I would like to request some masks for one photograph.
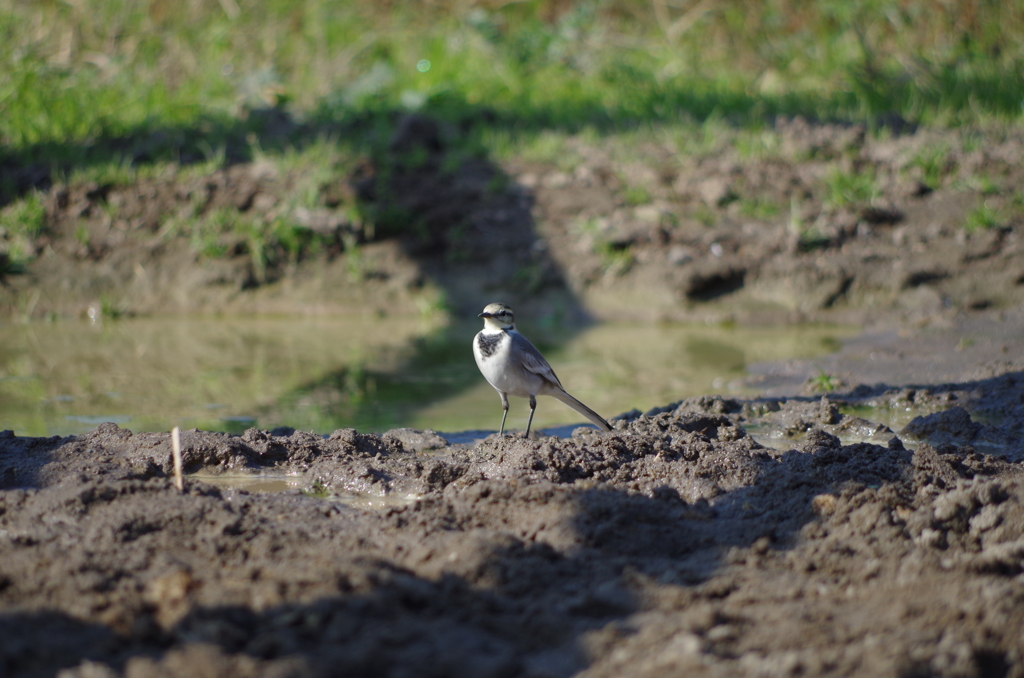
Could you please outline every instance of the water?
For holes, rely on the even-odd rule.
[[[219,318],[131,318],[94,324],[71,322],[0,325],[0,429],[12,429],[18,435],[45,436],[81,433],[107,420],[137,432],[168,430],[174,426],[236,432],[255,426],[266,429],[283,426],[324,433],[345,427],[374,432],[402,426],[449,431],[498,428],[501,413],[499,397],[477,372],[469,345],[480,324],[475,320],[445,324],[414,319],[289,317]],[[569,392],[607,417],[636,408],[642,411],[693,395],[716,393],[755,394],[743,381],[748,364],[832,353],[855,329],[817,326],[758,328],[672,324],[598,324],[575,333],[566,327],[520,327],[546,355]],[[581,422],[579,415],[551,398],[539,398],[535,424],[539,428]],[[529,411],[526,400],[512,398],[507,428],[524,428]]]

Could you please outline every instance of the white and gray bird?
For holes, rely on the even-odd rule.
[[[516,330],[514,316],[511,308],[502,303],[493,303],[486,306],[479,317],[484,319],[484,327],[476,336],[473,343],[473,352],[478,367],[485,378],[499,393],[503,410],[503,415],[499,435],[503,435],[504,427],[509,407],[507,395],[529,398],[531,412],[524,438],[529,436],[536,405],[536,395],[547,395],[555,398],[587,418],[597,426],[606,431],[613,430],[608,422],[595,412],[566,392],[550,365],[532,343]]]

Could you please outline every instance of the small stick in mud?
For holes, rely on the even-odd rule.
[[[174,483],[179,492],[183,492],[182,459],[181,452],[179,427],[175,426],[171,432],[172,453],[174,469]]]

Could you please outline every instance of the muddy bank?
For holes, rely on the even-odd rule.
[[[866,322],[883,315],[914,322],[966,310],[1012,306],[1024,302],[1024,252],[1021,241],[1022,138],[1017,130],[899,130],[873,136],[862,126],[780,119],[756,138],[732,132],[710,148],[667,133],[641,141],[568,137],[554,160],[466,158],[459,128],[414,116],[396,118],[382,155],[341,160],[337,171],[289,166],[266,159],[202,172],[175,166],[126,182],[43,185],[41,231],[27,243],[15,243],[0,232],[0,251],[19,246],[32,258],[22,273],[5,270],[0,303],[3,313],[40,317],[95,313],[240,312],[407,312],[433,302],[463,314],[496,297],[522,307],[581,309],[602,318],[786,320],[814,318]],[[314,133],[286,119],[301,148]],[[339,126],[320,134],[365,135]]]
[[[124,676],[219,674],[254,675],[490,676],[747,675],[873,675],[1024,676],[1024,586],[1023,378],[1019,366],[984,379],[906,388],[864,384],[826,397],[699,398],[617,418],[610,434],[579,428],[571,437],[531,440],[487,434],[450,436],[401,429],[378,436],[343,429],[325,438],[303,432],[251,430],[240,436],[192,431],[182,435],[188,473],[289,473],[303,489],[255,494],[190,478],[182,495],[172,488],[169,436],[101,426],[89,435],[63,439],[0,438],[0,665],[5,675]],[[917,408],[918,416],[898,432],[852,413],[885,406]],[[979,414],[995,406],[1003,414],[998,420]]]

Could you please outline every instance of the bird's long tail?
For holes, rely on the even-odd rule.
[[[548,393],[553,397],[565,404],[587,418],[602,430],[611,431],[612,427],[609,423],[594,411],[573,397],[563,390]]]

